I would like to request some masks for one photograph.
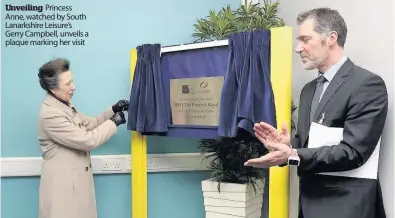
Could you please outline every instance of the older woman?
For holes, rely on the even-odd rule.
[[[123,111],[127,110],[129,103],[125,100],[121,100],[96,117],[89,117],[81,113],[72,105],[71,100],[75,90],[75,86],[73,82],[73,76],[69,69],[69,61],[65,59],[55,59],[44,64],[39,70],[38,74],[40,85],[47,93],[42,103],[38,121],[38,137],[41,147],[43,160],[39,196],[39,218],[97,218],[94,184],[90,153],[91,150],[103,144],[117,132],[117,126],[126,123]]]

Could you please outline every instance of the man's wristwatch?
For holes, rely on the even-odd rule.
[[[300,162],[300,159],[296,151],[296,149],[293,149],[292,153],[291,154],[288,159],[288,165],[293,166],[299,166]]]

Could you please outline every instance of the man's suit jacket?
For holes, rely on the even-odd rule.
[[[309,120],[310,108],[316,84],[316,79],[306,84],[301,93],[297,129],[296,135],[292,140],[293,147],[297,148],[298,154],[301,160],[297,170],[300,178],[300,208],[303,212],[304,218],[333,218],[386,218],[382,203],[379,207],[375,204],[382,201],[380,193],[378,180],[322,175],[316,173],[323,172],[335,172],[351,170],[362,166],[368,159],[373,152],[381,136],[386,119],[388,103],[386,86],[383,80],[377,75],[354,64],[351,60],[347,59],[336,74],[328,86],[318,106],[312,121]],[[337,127],[344,128],[343,139],[338,145],[330,145],[317,148],[307,148],[311,122],[318,122],[323,112],[325,114],[322,124],[329,127]]]

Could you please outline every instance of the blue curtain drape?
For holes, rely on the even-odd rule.
[[[262,121],[270,124],[276,127],[275,105],[273,92],[270,79],[270,32],[266,30],[257,30],[259,31],[244,32],[233,34],[229,37],[229,47],[230,51],[228,65],[221,97],[220,113],[218,131],[219,136],[224,137],[236,137],[240,131],[248,132],[254,137],[253,124]]]
[[[160,51],[161,47],[160,44],[145,44],[137,47],[137,60],[130,96],[130,104],[128,114],[128,121],[127,126],[128,130],[141,132],[143,134],[148,134],[164,132],[168,131],[167,121],[167,117],[164,92],[163,89],[160,61]]]

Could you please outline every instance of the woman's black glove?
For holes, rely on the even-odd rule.
[[[128,109],[129,103],[129,101],[125,100],[119,100],[117,103],[112,106],[112,109],[114,113],[125,111],[129,110]]]
[[[122,124],[126,123],[125,117],[123,112],[118,112],[114,114],[110,119],[111,120],[117,125],[115,126],[118,126]]]

